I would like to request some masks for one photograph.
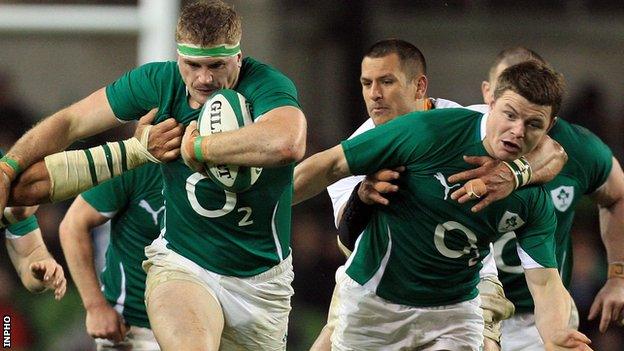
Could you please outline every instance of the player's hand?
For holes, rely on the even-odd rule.
[[[556,333],[551,340],[545,343],[545,350],[548,351],[572,350],[577,351],[589,351],[593,350],[587,345],[592,341],[586,336],[575,329],[564,329],[566,330],[561,330]]]
[[[184,163],[195,172],[205,173],[203,164],[195,159],[194,144],[195,138],[199,136],[199,132],[197,128],[197,121],[192,121],[186,128],[182,140],[181,153]]]
[[[118,343],[124,340],[127,332],[127,328],[122,317],[116,310],[106,303],[96,305],[87,309],[86,324],[87,333],[94,338],[99,338],[111,340],[115,343]]]
[[[29,268],[33,277],[41,282],[46,289],[54,290],[54,296],[56,300],[60,300],[64,295],[66,291],[66,280],[62,266],[56,262],[53,258],[48,258],[31,263]]]
[[[394,181],[400,177],[400,173],[404,171],[405,167],[401,166],[393,170],[385,169],[380,170],[373,174],[367,176],[362,182],[358,190],[358,196],[362,202],[368,205],[376,204],[387,205],[389,204],[389,200],[383,194],[395,193],[399,190],[398,186],[391,182]]]
[[[134,137],[138,139],[146,147],[150,154],[162,162],[169,162],[177,159],[180,155],[180,146],[183,130],[183,125],[179,123],[173,118],[169,118],[155,125],[152,125],[156,115],[157,109],[153,109],[140,119],[134,134]]]
[[[487,337],[484,337],[484,346],[483,351],[500,351],[501,349],[499,344],[495,341]]]
[[[623,314],[624,310],[624,279],[618,278],[609,278],[605,284],[596,296],[589,313],[588,319],[591,320],[595,319],[599,315],[601,315],[599,329],[602,333],[606,332],[611,322],[613,321],[619,324],[624,320]]]
[[[494,202],[505,198],[512,193],[515,187],[515,183],[514,177],[510,169],[500,161],[487,156],[464,156],[464,160],[468,163],[479,167],[477,168],[461,172],[453,175],[448,178],[449,183],[454,183],[479,178],[485,183],[486,187],[485,195],[481,197],[479,202],[471,208],[471,212],[477,212]],[[451,198],[458,201],[460,203],[464,203],[475,199],[468,195],[468,192],[464,184],[464,186],[455,191],[451,194]]]

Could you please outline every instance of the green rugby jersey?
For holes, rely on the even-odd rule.
[[[474,203],[460,204],[450,199],[450,193],[460,185],[447,183],[448,176],[472,167],[463,161],[462,155],[487,155],[481,140],[481,129],[485,119],[480,113],[464,109],[442,109],[405,115],[342,143],[349,168],[353,174],[369,174],[383,168],[392,168],[404,165],[406,170],[398,182],[399,192],[393,195],[389,206],[378,206],[347,264],[347,274],[361,285],[391,302],[414,306],[434,306],[452,304],[476,297],[481,261],[489,252],[489,243],[511,230],[516,230],[521,246],[535,262],[544,267],[556,267],[553,235],[556,223],[553,207],[543,187],[526,187],[474,215],[470,210]]]
[[[592,193],[607,181],[612,165],[612,154],[610,150],[599,138],[583,127],[559,119],[548,134],[555,140],[561,144],[568,154],[568,161],[560,173],[550,182],[545,185],[549,196],[553,202],[558,223],[555,236],[556,244],[556,254],[558,266],[564,285],[569,288],[572,270],[572,245],[570,232],[574,217],[575,209],[583,195]],[[502,236],[494,245],[494,254],[499,272],[499,278],[503,284],[506,296],[514,303],[517,312],[533,312],[534,306],[520,263],[516,250],[516,240],[513,232]]]
[[[151,163],[125,173],[81,194],[85,201],[104,216],[111,218],[110,241],[106,251],[106,264],[100,276],[103,292],[107,300],[125,319],[131,325],[150,328],[144,301],[146,274],[141,267],[142,261],[146,259],[143,249],[159,236],[160,224],[164,211],[162,191],[162,178],[157,164]]]
[[[265,168],[254,186],[243,193],[233,193],[222,190],[208,178],[192,171],[180,160],[162,165],[166,211],[164,223],[164,237],[169,248],[211,271],[224,275],[245,277],[255,275],[271,268],[289,255],[293,164],[280,167]],[[197,119],[200,109],[193,109],[189,106],[184,83],[175,62],[150,63],[131,71],[107,87],[106,92],[110,104],[116,116],[123,120],[137,119],[154,107],[159,107],[156,123],[170,116],[185,125]],[[242,64],[238,82],[234,90],[245,96],[255,121],[270,110],[284,106],[299,107],[296,88],[286,76],[274,68],[250,58],[244,58]]]
[[[38,224],[37,219],[34,214],[18,222],[11,224],[7,218],[3,214],[0,220],[0,229],[5,229],[5,237],[9,239],[16,239],[22,237],[39,228]],[[0,157],[4,157],[4,151],[0,149]]]

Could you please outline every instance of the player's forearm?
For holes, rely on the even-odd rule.
[[[64,200],[77,195],[92,187],[121,174],[126,171],[136,168],[150,161],[154,161],[145,147],[135,137],[119,142],[114,142],[84,150],[76,150],[60,152],[47,156],[44,161],[40,161],[32,165],[22,172],[12,186],[9,201],[9,205],[31,205]]]
[[[45,156],[63,150],[76,140],[96,134],[120,124],[115,118],[106,98],[104,87],[84,99],[44,119],[20,138],[6,155],[16,161],[23,170],[35,162],[41,160]]]
[[[305,154],[306,136],[306,123],[304,115],[300,110],[293,107],[285,107],[270,112],[275,115],[266,115],[256,122],[238,130],[210,135],[202,138],[201,147],[204,162],[216,164],[226,164],[261,167],[267,167],[280,166],[301,160]]]
[[[294,188],[293,205],[315,196],[324,190],[327,186],[344,177],[350,175],[341,144],[328,150],[316,154],[308,158],[295,167],[294,178]]]
[[[338,227],[338,234],[340,242],[349,252],[353,252],[356,240],[368,225],[374,206],[365,203],[358,197],[358,190],[363,183],[359,183],[353,191],[342,213]]]
[[[624,173],[618,160],[613,157],[611,171],[604,184],[597,189],[591,196],[594,201],[598,204],[601,234],[603,242],[607,252],[608,262],[624,262]]]
[[[11,158],[18,162],[19,166],[24,169],[35,162],[42,159],[47,155],[64,149],[72,143],[72,135],[67,131],[71,130],[71,119],[66,116],[66,108],[43,120],[21,137],[7,153],[7,157]]]
[[[552,340],[557,332],[567,329],[570,316],[570,298],[561,281],[558,274],[553,274],[542,283],[529,286],[535,303],[535,318],[536,326],[541,336],[545,343]]]
[[[67,265],[86,309],[95,306],[107,303],[101,291],[94,264],[93,248],[90,234],[88,229],[84,228],[73,227],[63,222],[59,230],[60,234],[61,243],[66,259]]]
[[[531,166],[532,174],[529,184],[543,184],[552,180],[560,172],[567,161],[567,154],[561,145],[550,137],[546,136],[542,140],[534,150],[525,156],[525,157]]]
[[[624,199],[620,199],[615,203],[608,207],[600,207],[599,214],[602,240],[604,244],[607,254],[607,260],[609,263],[616,262],[624,262]]]

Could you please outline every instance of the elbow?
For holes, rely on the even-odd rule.
[[[305,119],[303,119],[300,128],[297,128],[297,132],[293,133],[290,137],[283,140],[278,147],[279,153],[283,163],[287,164],[301,161],[305,155],[306,149],[306,132]]]
[[[558,143],[556,143],[555,153],[556,157],[560,159],[563,165],[564,165],[567,163],[568,159],[568,155],[564,148]]]
[[[279,149],[279,153],[283,164],[288,164],[301,161],[304,157],[306,148],[305,149],[305,144],[295,143],[287,143],[289,144],[282,145]]]
[[[550,153],[554,159],[559,161],[562,166],[566,164],[568,160],[568,155],[562,145],[555,140],[548,136],[544,140],[543,144],[544,146],[542,149],[545,154]]]
[[[65,249],[69,241],[73,239],[71,237],[72,229],[71,220],[66,216],[65,216],[59,225],[59,237],[61,245],[62,248]]]

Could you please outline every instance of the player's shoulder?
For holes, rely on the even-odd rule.
[[[179,72],[176,61],[159,61],[157,62],[151,62],[143,64],[134,69],[134,71],[144,72],[144,73],[149,75],[162,74],[167,72],[174,73]]]
[[[392,123],[398,120],[397,124],[411,123],[422,126],[424,128],[442,131],[448,131],[449,126],[458,126],[471,125],[475,123],[479,117],[483,116],[483,114],[479,112],[467,109],[462,107],[456,108],[448,108],[434,109],[426,111],[421,111],[413,112],[387,123]]]
[[[456,102],[449,100],[441,98],[430,98],[431,101],[435,109],[455,108],[459,108],[463,107],[463,106]]]
[[[255,79],[259,79],[264,77],[273,79],[278,78],[290,81],[290,79],[282,72],[278,69],[271,65],[260,61],[252,57],[246,57],[242,59],[241,72],[241,79],[243,80],[249,77],[251,77]]]
[[[612,152],[608,146],[596,135],[586,128],[582,126],[568,122],[559,118],[549,133],[549,136],[559,143],[567,152],[569,160],[575,160],[581,164],[592,164],[599,160],[607,161],[611,160]]]
[[[369,118],[361,125],[350,135],[348,139],[351,139],[356,136],[374,128],[375,128],[375,124],[371,118]]]
[[[486,104],[475,104],[467,106],[465,108],[475,111],[480,112],[485,114],[486,113],[489,111],[489,106]]]

